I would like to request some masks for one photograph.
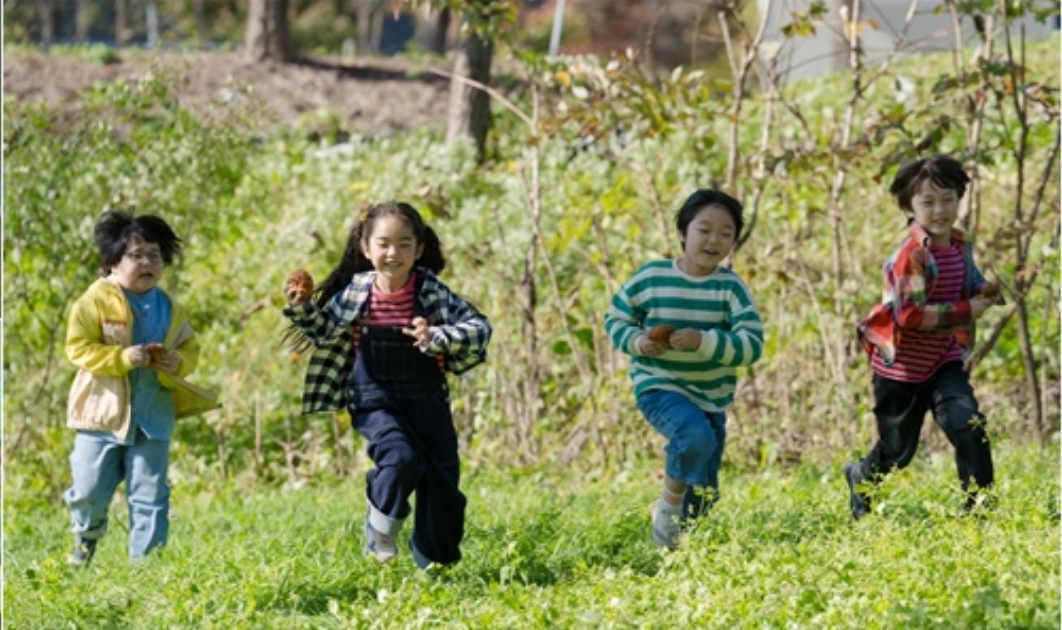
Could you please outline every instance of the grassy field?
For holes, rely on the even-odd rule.
[[[467,471],[465,487],[470,503],[464,562],[432,578],[416,569],[407,553],[383,567],[361,555],[362,480],[324,486],[252,490],[231,487],[192,494],[177,486],[170,546],[164,554],[134,565],[125,560],[125,509],[115,508],[111,530],[91,568],[79,571],[66,567],[66,516],[61,505],[42,505],[9,498],[4,521],[4,627],[13,629],[106,628],[752,628],[1059,628],[1059,458],[1056,444],[1044,449],[1006,445],[997,452],[999,506],[982,517],[963,516],[948,454],[924,455],[882,487],[876,514],[854,524],[848,515],[846,489],[835,467],[745,473],[724,469],[722,503],[671,553],[659,551],[648,539],[648,509],[657,489],[655,462],[605,474],[573,476],[572,472]]]
[[[974,50],[905,57],[860,77],[844,73],[787,86],[780,102],[753,94],[735,108],[726,78],[682,72],[663,82],[644,73],[635,57],[615,72],[574,57],[555,68],[530,63],[495,83],[538,120],[536,133],[495,107],[496,159],[477,165],[466,147],[450,148],[429,128],[365,135],[351,125],[349,106],[268,125],[249,95],[192,106],[185,59],[127,80],[96,84],[65,104],[41,105],[4,95],[3,198],[5,213],[3,475],[3,626],[14,629],[664,628],[953,629],[1060,628],[1058,220],[1057,135],[1058,36],[1024,50],[1013,47],[1014,75],[1001,60],[966,68]],[[406,199],[425,212],[447,246],[447,284],[488,312],[496,329],[489,362],[453,391],[463,439],[474,440],[463,485],[470,500],[464,562],[432,578],[416,569],[407,553],[387,567],[361,555],[362,480],[337,481],[361,444],[330,421],[297,414],[304,368],[280,343],[283,278],[298,267],[322,276],[338,258],[354,214],[369,201]],[[882,259],[898,242],[903,221],[883,185],[903,158],[938,151],[978,161],[978,262],[994,277],[1032,283],[1024,301],[974,375],[980,402],[998,434],[998,508],[979,517],[964,517],[949,453],[938,430],[913,464],[882,487],[876,515],[853,524],[839,470],[844,450],[867,447],[871,399],[852,325],[880,296]],[[69,301],[93,280],[90,218],[112,204],[129,204],[172,220],[188,247],[166,283],[194,314],[203,356],[193,381],[221,391],[226,410],[178,425],[172,536],[166,553],[134,566],[126,560],[125,508],[115,506],[111,532],[90,570],[67,568],[67,515],[59,495],[67,482],[70,434],[63,422],[73,367],[61,357]],[[659,551],[649,540],[649,507],[659,488],[661,457],[617,466],[627,453],[652,454],[655,435],[636,422],[624,366],[605,337],[599,318],[620,281],[677,240],[664,218],[695,187],[723,183],[734,155],[734,190],[758,219],[735,263],[752,288],[768,331],[765,356],[742,380],[723,478],[723,500],[674,554]],[[588,130],[624,130],[624,145],[571,151]],[[373,80],[388,104],[404,103],[389,81]],[[979,326],[984,341],[1005,311],[993,308]],[[572,456],[587,473],[544,467]],[[268,89],[281,96],[279,68],[270,68]],[[30,65],[31,84],[58,76]],[[1036,394],[1025,371],[1032,364],[1043,392]],[[333,480],[282,486],[293,477]],[[1026,446],[1045,434],[1054,437],[1044,448]],[[335,71],[318,84],[335,93]],[[1028,349],[1019,331],[1028,315]]]

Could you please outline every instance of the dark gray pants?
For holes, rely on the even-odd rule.
[[[875,403],[874,411],[879,435],[878,441],[870,452],[859,464],[861,477],[871,482],[894,469],[904,468],[909,464],[916,451],[926,412],[931,411],[935,420],[954,448],[958,475],[964,490],[968,490],[972,482],[981,490],[990,487],[995,479],[989,440],[985,430],[985,420],[979,411],[978,404],[969,381],[969,375],[959,362],[950,362],[941,367],[931,378],[922,383],[906,383],[894,381],[875,374],[873,380]]]

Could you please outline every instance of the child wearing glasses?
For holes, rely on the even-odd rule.
[[[71,565],[87,566],[94,556],[98,541],[107,531],[109,505],[118,484],[124,482],[129,512],[129,556],[136,560],[168,542],[170,489],[167,480],[170,441],[176,419],[218,407],[214,394],[183,380],[197,365],[199,348],[185,311],[158,286],[164,270],[181,251],[181,241],[165,221],[155,216],[108,211],[96,223],[94,235],[100,258],[100,277],[75,302],[69,316],[65,350],[68,358],[78,369],[68,400],[68,427],[77,430],[70,459],[73,485],[63,495],[70,512],[74,546],[68,560]]]

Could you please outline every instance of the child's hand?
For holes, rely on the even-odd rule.
[[[670,348],[670,338],[676,329],[673,326],[662,324],[648,329],[645,335],[638,340],[638,348],[644,355],[653,357],[661,355]]]
[[[297,306],[302,304],[309,300],[314,290],[314,282],[312,276],[304,270],[300,269],[291,273],[285,281],[284,290],[285,296],[289,304],[293,306]]]
[[[135,367],[149,367],[151,362],[151,355],[146,345],[136,345],[125,348],[124,352],[129,362]]]
[[[668,349],[668,345],[653,339],[647,335],[643,335],[637,339],[637,344],[638,348],[644,356],[655,357],[664,354]]]
[[[420,348],[427,347],[432,339],[426,319],[422,317],[415,317],[411,322],[410,327],[404,328],[403,333],[414,338],[414,345]]]
[[[670,337],[670,343],[671,347],[677,350],[690,351],[696,350],[700,347],[702,340],[702,335],[701,331],[690,328],[675,331]]]
[[[979,319],[983,314],[987,308],[995,303],[996,298],[992,297],[988,298],[979,295],[970,299],[971,312],[974,319]]]

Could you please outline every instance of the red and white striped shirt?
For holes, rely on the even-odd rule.
[[[353,348],[356,353],[361,334],[361,325],[376,326],[384,326],[409,327],[414,317],[414,307],[416,279],[415,273],[411,273],[408,281],[398,292],[388,293],[381,290],[374,284],[369,298],[368,317],[355,323],[353,330]],[[444,357],[437,356],[440,368],[444,370]],[[415,342],[410,336],[410,345]]]
[[[881,376],[896,381],[911,383],[926,382],[944,363],[962,360],[962,350],[952,330],[932,331],[902,328],[894,362],[887,366],[879,353],[875,352],[872,359],[872,370]],[[962,246],[953,242],[949,245],[930,245],[929,250],[937,266],[938,278],[932,292],[927,295],[927,304],[940,304],[958,302],[961,298],[965,269],[965,262]]]
[[[369,300],[368,318],[359,322],[364,325],[379,326],[390,326],[409,327],[414,316],[414,300],[415,274],[410,274],[409,281],[396,293],[386,293],[374,285]]]

